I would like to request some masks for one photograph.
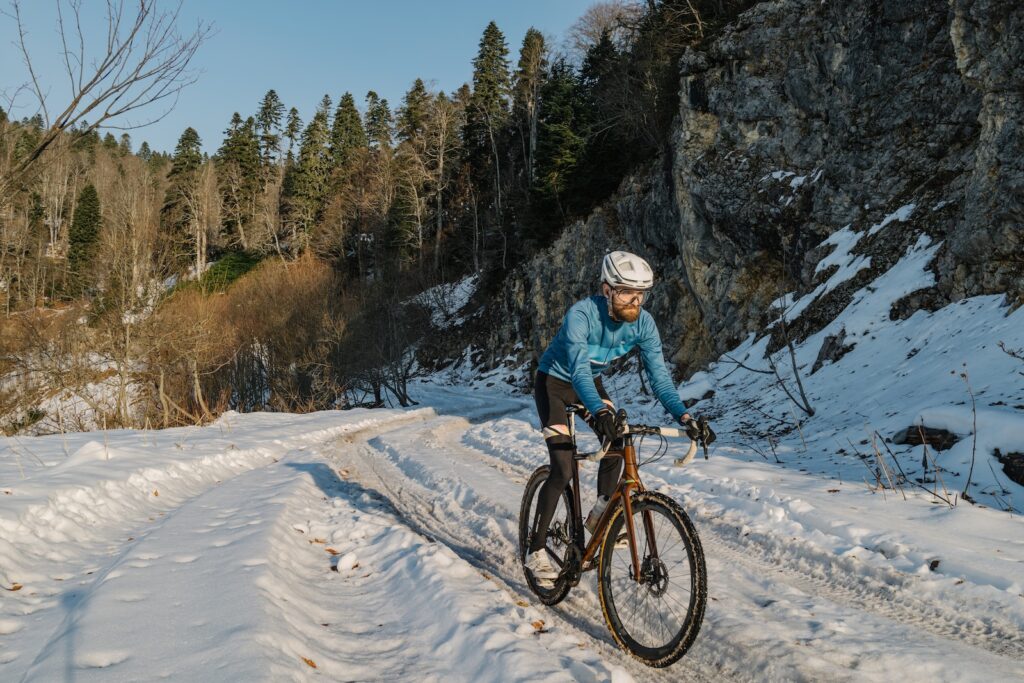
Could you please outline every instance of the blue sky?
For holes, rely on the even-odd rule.
[[[395,106],[417,76],[436,89],[453,90],[471,79],[471,64],[485,25],[493,19],[505,35],[513,65],[526,30],[532,26],[560,42],[564,33],[594,0],[519,0],[515,2],[457,0],[369,2],[313,0],[285,3],[260,0],[241,2],[184,0],[182,27],[194,26],[199,19],[213,23],[215,31],[193,62],[201,71],[199,81],[184,92],[176,108],[163,121],[130,132],[136,147],[146,139],[154,149],[171,151],[185,126],[197,128],[208,153],[217,149],[234,110],[244,117],[254,113],[266,90],[275,88],[287,107],[297,106],[305,123],[325,92],[336,102],[343,91],[351,91],[361,107],[367,90],[373,89]],[[41,76],[56,101],[65,80],[58,63],[59,47],[50,2],[29,0],[23,10],[30,32],[30,47],[43,67]],[[26,78],[14,44],[14,22],[0,16],[0,88],[9,92]],[[98,0],[85,0],[85,11],[100,17],[104,9]],[[87,37],[100,41],[105,35],[99,24],[94,24]],[[35,112],[15,109],[12,113],[19,117]]]

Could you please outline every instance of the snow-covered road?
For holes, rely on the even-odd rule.
[[[992,586],[966,585],[966,580],[930,581],[885,565],[862,548],[838,555],[821,529],[853,526],[854,520],[837,523],[827,511],[842,493],[829,493],[823,481],[744,464],[731,478],[720,475],[736,465],[724,458],[713,466],[717,473],[684,473],[658,464],[646,469],[646,485],[680,499],[696,521],[708,557],[710,605],[695,649],[666,675],[671,678],[807,680],[884,679],[899,671],[924,680],[1003,680],[1024,676],[1024,609]],[[515,555],[519,498],[528,473],[547,458],[530,424],[530,408],[506,418],[472,424],[462,417],[443,417],[423,425],[394,429],[340,456],[359,478],[382,491],[417,528],[435,537],[524,597],[529,597]],[[562,618],[561,628],[589,637],[603,656],[614,661],[618,655],[601,619],[594,578],[591,574],[563,605],[549,611]],[[1014,551],[1014,562],[1022,569],[1020,537],[1004,539]],[[584,474],[584,493],[593,496],[594,468]],[[821,513],[809,499],[814,483],[820,487]],[[773,492],[749,483],[770,478]],[[871,527],[851,531],[869,537]],[[753,529],[745,516],[765,527]],[[642,669],[638,672],[646,679],[656,674]],[[700,459],[692,469],[709,468]],[[782,493],[790,485],[795,496]]]
[[[677,498],[693,517],[707,553],[710,599],[702,631],[688,656],[666,671],[648,670],[617,650],[602,620],[592,573],[556,608],[541,607],[526,589],[516,555],[518,506],[525,479],[546,458],[528,401],[483,392],[458,392],[435,387],[425,399],[432,407],[413,411],[353,411],[305,415],[229,415],[210,428],[45,437],[9,444],[11,456],[0,463],[0,636],[0,680],[306,680],[325,676],[331,680],[861,680],[1024,680],[1024,543],[1020,519],[989,510],[942,508],[922,498],[899,502],[821,477],[732,458],[726,449],[681,471],[657,462],[643,469],[646,485]],[[583,471],[585,497],[593,497],[594,466]]]

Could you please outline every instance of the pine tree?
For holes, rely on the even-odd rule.
[[[284,131],[284,136],[288,139],[289,143],[287,153],[287,160],[290,165],[293,161],[293,151],[295,143],[302,131],[302,123],[297,109],[292,107],[288,114],[286,125]]]
[[[285,201],[288,217],[295,235],[300,230],[306,231],[314,225],[322,211],[328,188],[328,182],[332,166],[329,146],[330,136],[328,117],[330,99],[325,96],[310,122],[303,132],[298,158],[293,172],[286,185],[287,194]]]
[[[260,159],[264,166],[268,166],[280,155],[281,129],[281,123],[284,112],[284,106],[275,90],[271,89],[267,91],[260,105],[256,118],[256,125],[259,135]]]
[[[172,158],[171,168],[168,174],[168,186],[163,207],[161,211],[161,223],[163,239],[172,246],[185,263],[188,259],[186,254],[177,249],[181,245],[188,243],[191,238],[192,221],[196,218],[193,199],[198,185],[198,175],[203,163],[203,155],[201,149],[201,140],[196,130],[190,127],[181,134]]]
[[[342,96],[336,109],[331,129],[330,144],[330,151],[333,163],[335,168],[340,168],[350,161],[353,150],[367,147],[367,139],[360,114],[356,107],[353,96],[349,92],[345,92]]]
[[[507,60],[508,50],[504,37],[496,24],[492,21],[487,26],[480,41],[478,54],[473,61],[473,73],[472,96],[467,113],[467,141],[477,148],[488,150],[492,147],[491,138],[504,125],[508,112],[508,98],[510,87],[509,65]]]
[[[118,151],[120,156],[125,156],[131,153],[132,149],[132,144],[130,135],[126,132],[121,135],[118,146]]]
[[[623,62],[623,57],[616,47],[607,29],[588,51],[580,68],[579,81],[582,113],[578,121],[578,129],[586,139],[586,145],[578,161],[576,174],[571,190],[576,202],[575,211],[584,212],[613,192],[631,165],[649,151],[643,142],[631,136],[627,127],[622,125],[624,108],[622,84],[626,79],[622,69],[631,67]]]
[[[412,141],[421,138],[425,128],[431,102],[431,96],[427,91],[422,79],[417,78],[412,86],[404,97],[402,107],[398,110],[396,132],[399,141]]]
[[[147,141],[143,141],[139,148],[137,155],[144,161],[148,162],[153,158],[153,153]]]
[[[589,105],[595,112],[603,109],[608,110],[609,89],[613,87],[613,77],[619,65],[620,55],[612,40],[609,32],[605,30],[598,41],[587,52],[580,69],[580,81]]]
[[[575,172],[586,141],[582,134],[584,109],[582,105],[579,83],[572,67],[563,60],[558,60],[552,67],[549,75],[541,91],[541,113],[539,119],[535,190],[542,202],[540,214],[555,218],[555,222],[546,226],[555,229],[567,212],[565,196]]]
[[[87,286],[90,267],[97,252],[101,222],[100,202],[96,189],[92,184],[87,184],[79,193],[69,233],[68,268],[69,274],[69,291],[74,295],[80,294]]]
[[[473,62],[473,91],[467,111],[464,137],[467,155],[477,182],[482,186],[490,185],[495,211],[495,221],[500,227],[503,223],[503,207],[501,161],[499,150],[503,144],[500,138],[508,117],[508,96],[510,88],[510,78],[507,58],[508,50],[504,36],[492,20],[485,29],[479,44],[479,51]],[[502,250],[502,261],[505,266],[506,251]]]
[[[261,150],[254,117],[250,117],[243,122],[237,111],[232,118],[223,144],[217,155],[217,176],[222,198],[223,226],[230,239],[245,249],[249,247],[246,231],[256,212],[257,199],[262,189],[261,178]]]
[[[391,134],[393,119],[387,100],[379,97],[376,92],[371,90],[366,95],[367,106],[365,127],[366,133],[370,146],[377,149],[390,148],[392,140]]]
[[[532,188],[534,175],[534,164],[537,142],[540,91],[542,87],[547,66],[545,45],[543,35],[533,27],[526,32],[520,53],[513,90],[513,114],[521,142],[524,166],[527,178],[527,186]]]

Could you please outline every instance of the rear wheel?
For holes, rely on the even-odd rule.
[[[545,548],[552,565],[561,570],[572,556],[575,531],[570,484],[560,497],[546,537]],[[526,485],[521,505],[519,524],[519,542],[520,562],[524,563],[535,532],[538,493],[550,474],[550,466],[542,466],[535,471]],[[530,588],[545,605],[553,605],[563,601],[571,587],[569,576],[564,572],[551,588],[545,588],[539,585],[530,571],[524,567],[525,578]]]
[[[706,568],[700,541],[687,515],[673,499],[658,493],[644,492],[632,497],[632,514],[640,569],[638,582],[628,544],[623,541],[626,535],[624,506],[618,505],[600,551],[599,574],[599,592],[602,609],[608,626],[619,645],[636,658],[653,667],[667,667],[685,654],[694,642],[702,623],[706,600]]]

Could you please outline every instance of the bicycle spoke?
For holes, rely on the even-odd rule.
[[[689,599],[682,599],[674,594],[689,595],[692,574],[686,540],[672,520],[657,509],[647,509],[648,513],[654,515],[648,528],[644,518],[645,509],[634,510],[632,522],[637,535],[635,539],[640,560],[645,572],[655,572],[654,576],[665,574],[660,578],[661,594],[656,586],[640,583],[631,575],[633,567],[630,550],[612,550],[609,581],[613,589],[612,604],[617,606],[622,628],[638,644],[655,649],[666,646],[679,636],[686,623],[686,618],[689,613]],[[655,547],[659,550],[657,558],[652,559]],[[679,567],[685,564],[686,568],[680,572]],[[624,526],[630,520],[622,520]]]
[[[688,605],[684,605],[678,600],[670,595],[667,592],[663,595],[676,604],[681,608],[683,608],[684,612],[689,612]],[[679,615],[673,612],[678,617]],[[683,621],[681,618],[681,623]]]
[[[663,666],[676,660],[689,648],[698,632],[704,607],[705,594],[703,582],[697,583],[703,564],[700,548],[694,546],[692,532],[685,514],[657,493],[639,494],[630,519],[621,513],[608,531],[609,539],[601,551],[603,559],[599,584],[610,626],[621,644],[633,654],[654,666]],[[613,540],[627,532],[626,524],[632,524],[635,533],[628,549],[615,549]],[[637,553],[638,566],[633,565],[633,550]]]

